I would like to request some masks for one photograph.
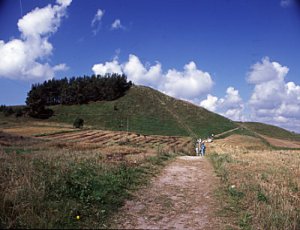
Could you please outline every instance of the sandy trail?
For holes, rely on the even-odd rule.
[[[216,208],[218,205],[213,197],[214,190],[218,184],[218,180],[214,174],[212,167],[206,158],[189,156],[175,158],[176,159],[163,169],[162,173],[151,181],[150,185],[138,191],[133,200],[127,201],[116,217],[112,221],[115,228],[128,229],[220,229],[220,221],[216,216]]]

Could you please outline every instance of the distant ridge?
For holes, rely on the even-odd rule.
[[[293,132],[287,130],[276,126],[262,123],[256,122],[237,122],[237,124],[258,134],[267,136],[271,137],[285,140],[300,141],[300,134]]]

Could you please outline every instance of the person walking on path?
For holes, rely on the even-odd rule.
[[[196,156],[199,156],[200,155],[201,145],[201,138],[199,139],[197,139],[195,148],[196,154]]]
[[[201,148],[201,156],[204,156],[205,154],[206,147],[203,141],[201,144],[200,150]]]
[[[198,146],[199,146],[197,142],[195,146],[196,156],[199,156],[199,150]]]

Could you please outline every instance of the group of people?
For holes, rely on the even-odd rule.
[[[206,148],[204,141],[201,140],[201,138],[197,140],[196,143],[195,149],[196,153],[196,156],[200,156],[200,153],[202,157],[203,155],[204,157]]]

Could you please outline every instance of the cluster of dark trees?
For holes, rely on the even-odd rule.
[[[132,85],[131,81],[127,82],[127,77],[123,74],[108,74],[104,76],[96,75],[89,76],[58,79],[52,79],[40,84],[33,84],[26,100],[28,114],[33,117],[40,118],[47,118],[53,115],[53,111],[45,106],[51,105],[59,105],[57,104],[67,105],[82,104],[94,101],[106,100],[107,101],[116,99],[124,95],[124,94]]]

